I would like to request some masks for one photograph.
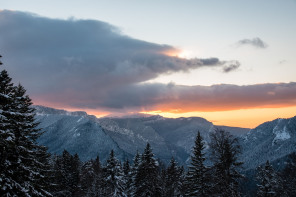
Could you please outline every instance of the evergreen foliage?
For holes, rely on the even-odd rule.
[[[114,152],[115,151],[111,150],[109,158],[107,161],[105,170],[104,175],[104,196],[108,196],[119,197],[126,196],[124,189],[125,189],[124,184],[123,178],[124,176],[121,164],[117,159],[114,154]]]
[[[166,170],[164,182],[165,182],[165,190],[164,196],[169,196],[176,197],[183,196],[183,184],[184,180],[182,180],[183,176],[183,168],[182,168],[179,166],[178,165],[174,158],[172,158],[168,167]]]
[[[138,167],[137,173],[135,179],[135,187],[136,191],[135,192],[135,196],[142,197],[149,197],[151,196],[156,197],[161,196],[160,179],[159,175],[158,164],[155,159],[151,148],[149,143],[147,143],[146,147],[141,157],[141,161]]]
[[[0,146],[1,150],[0,154],[1,160],[0,186],[1,194],[4,196],[51,196],[48,190],[50,183],[48,183],[47,176],[49,172],[48,166],[49,156],[46,152],[46,148],[37,144],[36,140],[41,135],[41,131],[37,127],[38,123],[35,122],[34,117],[34,108],[31,107],[32,103],[24,88],[19,84],[18,86],[14,86],[6,70],[2,70],[0,74],[0,126]]]
[[[284,182],[285,188],[284,188],[287,192],[288,196],[292,196],[296,194],[296,154],[294,151],[293,153],[289,155],[289,159],[281,175]]]
[[[230,133],[225,131],[221,129],[216,129],[210,136],[211,139],[210,146],[211,159],[213,163],[213,167],[211,170],[212,181],[211,189],[212,195],[225,196],[225,197],[234,196],[240,196],[238,189],[239,187],[239,180],[244,177],[239,173],[239,168],[242,164],[242,162],[239,162],[238,159],[241,149],[238,143],[238,139],[233,137]]]
[[[81,193],[80,188],[80,175],[79,177],[80,171],[80,164],[81,166],[80,160],[77,154],[73,156],[68,152],[69,151],[64,150],[61,156],[58,156],[55,163],[55,179],[56,191],[54,192],[54,196],[77,196]]]
[[[207,184],[208,180],[206,176],[206,168],[204,164],[205,158],[204,148],[205,149],[204,143],[199,131],[196,137],[191,157],[191,161],[188,172],[186,181],[187,189],[186,196],[208,196],[208,186]]]
[[[283,197],[287,196],[286,193],[283,188],[283,183],[280,176],[276,172],[270,164],[268,160],[264,166],[259,166],[257,169],[257,177],[256,177],[259,182],[258,186],[257,195],[259,197],[270,197],[283,196]]]

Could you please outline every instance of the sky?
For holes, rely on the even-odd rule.
[[[160,115],[173,118],[195,116],[203,117],[217,125],[225,125],[252,128],[264,122],[279,118],[288,118],[296,115],[296,0],[263,0],[259,1],[225,0],[211,0],[207,1],[195,0],[178,1],[174,0],[150,1],[79,0],[73,1],[41,0],[0,0],[0,52],[4,64],[3,69],[7,69],[15,83],[22,83],[35,104],[71,110],[82,110],[99,117],[112,114],[144,113]]]

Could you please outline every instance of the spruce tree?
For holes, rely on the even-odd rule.
[[[49,184],[47,184],[47,179],[49,172],[48,156],[45,147],[38,145],[36,141],[41,134],[41,130],[37,129],[38,123],[35,122],[34,117],[34,108],[31,107],[32,103],[28,95],[26,95],[26,90],[21,85],[15,86],[11,83],[11,79],[8,75],[7,71],[3,70],[0,75],[0,98],[0,129],[1,163],[0,186],[1,194],[5,196],[52,196],[49,192]]]
[[[103,173],[102,168],[99,157],[97,156],[95,160],[93,162],[93,167],[95,178],[94,176],[94,181],[92,185],[92,190],[94,194],[92,197],[97,197],[102,196],[103,192]]]
[[[267,160],[264,166],[259,166],[257,169],[257,177],[256,177],[259,183],[258,185],[257,194],[258,197],[270,197],[283,196],[283,197],[287,196],[287,195],[283,188],[283,183],[280,177],[270,164],[268,160]]]
[[[124,181],[124,189],[125,193],[127,196],[131,196],[130,190],[132,186],[132,177],[131,168],[128,160],[126,160],[123,165]]]
[[[165,182],[164,196],[169,196],[173,197],[182,196],[182,192],[183,184],[182,175],[183,171],[182,168],[180,168],[174,158],[172,158],[168,167],[166,170],[164,182]]]
[[[126,195],[124,192],[124,186],[123,173],[122,168],[120,163],[115,156],[113,150],[111,150],[111,152],[107,161],[104,176],[104,196],[121,197]]]
[[[61,156],[58,156],[56,161],[55,164],[55,180],[56,190],[54,194],[54,196],[79,196],[80,192],[80,176],[79,178],[80,170],[80,160],[77,154],[76,153],[73,157],[68,151],[64,150]]]
[[[131,186],[129,190],[128,188],[128,192],[127,194],[131,196],[135,196],[136,188],[136,176],[138,171],[138,167],[140,163],[140,157],[141,157],[138,151],[138,149],[136,153],[136,154],[133,159],[133,164],[131,168]]]
[[[160,180],[158,170],[158,164],[155,159],[151,148],[149,143],[147,143],[145,150],[141,157],[141,161],[138,167],[137,173],[135,179],[135,196],[142,197],[156,197],[161,196]]]
[[[188,171],[187,178],[186,182],[187,188],[186,196],[200,196],[205,197],[203,196],[208,196],[208,187],[207,182],[208,180],[206,176],[206,168],[204,164],[205,158],[204,148],[205,149],[204,143],[199,131],[196,137],[195,142],[193,149],[193,151],[191,157],[191,162]]]
[[[93,160],[91,160],[84,163],[81,168],[80,181],[81,179],[81,189],[83,196],[88,196],[86,197],[95,196],[94,186],[95,180],[95,174],[93,166]]]
[[[13,177],[14,173],[10,166],[11,163],[10,158],[14,153],[13,152],[15,145],[15,136],[13,131],[9,127],[9,120],[7,115],[11,110],[11,106],[13,94],[13,86],[12,79],[8,75],[7,71],[3,70],[0,74],[0,162],[0,187],[1,193],[7,194],[12,196],[16,183]]]
[[[288,160],[286,163],[286,165],[282,173],[281,174],[282,178],[284,181],[285,190],[287,191],[289,197],[296,194],[296,158],[296,153],[294,152],[289,155]]]

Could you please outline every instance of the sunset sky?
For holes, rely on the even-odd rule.
[[[7,69],[15,83],[22,83],[35,104],[71,110],[82,110],[99,117],[112,114],[119,115],[138,112],[162,115],[166,117],[182,117],[197,116],[205,118],[217,125],[235,126],[252,128],[264,122],[278,118],[286,118],[296,116],[296,0],[252,0],[248,1],[236,0],[186,0],[182,1],[172,0],[155,1],[119,0],[75,0],[71,1],[45,0],[0,0],[0,52],[4,64],[1,69]]]

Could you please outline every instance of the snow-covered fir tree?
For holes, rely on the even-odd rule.
[[[195,141],[191,156],[191,161],[188,170],[186,181],[186,196],[200,196],[204,197],[209,195],[209,186],[207,183],[209,182],[206,173],[206,168],[204,164],[205,158],[204,148],[205,149],[204,143],[199,131],[198,132]]]
[[[183,193],[183,186],[184,180],[182,179],[183,177],[183,169],[179,166],[178,165],[174,158],[172,158],[168,167],[166,170],[164,182],[164,196],[179,197],[184,196]]]
[[[7,71],[3,70],[0,74],[0,159],[1,163],[0,164],[0,186],[1,192],[7,195],[13,195],[12,191],[16,186],[14,185],[18,184],[14,179],[14,171],[10,167],[11,163],[10,159],[14,149],[15,149],[15,136],[13,131],[9,127],[9,120],[7,115],[10,111],[12,101],[13,91],[13,83],[10,81],[12,80],[8,75]]]
[[[125,188],[124,183],[124,177],[123,179],[124,174],[122,169],[121,164],[117,159],[114,154],[114,152],[115,151],[111,150],[109,157],[106,164],[104,175],[104,187],[103,196],[117,197],[121,197],[126,196],[125,192],[124,191]]]
[[[147,143],[146,147],[142,155],[141,156],[141,161],[138,167],[137,173],[135,179],[135,196],[140,197],[156,197],[161,196],[160,179],[159,175],[158,164],[155,159],[151,148],[149,143]]]
[[[93,167],[93,160],[88,160],[90,161],[87,161],[82,165],[80,175],[81,186],[81,190],[84,196],[88,197],[95,196],[95,191],[92,190],[94,189],[93,185],[95,181],[95,173]]]
[[[288,160],[284,169],[281,175],[284,182],[285,188],[284,188],[287,192],[288,196],[292,196],[296,194],[296,153],[294,152],[289,155]]]
[[[132,180],[130,188],[128,190],[127,195],[130,196],[135,196],[136,188],[136,177],[138,170],[138,169],[140,162],[140,157],[141,157],[138,151],[138,149],[133,159],[133,164],[130,170],[131,170],[131,178]]]
[[[14,87],[8,74],[4,69],[0,74],[0,125],[0,130],[1,162],[0,185],[1,195],[6,196],[52,196],[49,192],[49,185],[47,178],[49,171],[48,156],[45,147],[38,145],[36,141],[41,134],[41,131],[37,127],[38,123],[35,122],[34,117],[34,108],[31,107],[32,103],[28,95],[26,95],[26,90],[20,85]]]
[[[131,167],[128,160],[126,160],[123,165],[124,179],[124,189],[125,193],[127,196],[131,196],[130,191],[131,186],[132,188],[132,176]]]
[[[257,177],[256,177],[259,183],[257,186],[258,187],[257,192],[257,196],[260,197],[275,197],[280,196],[284,197],[287,196],[286,192],[284,191],[283,184],[281,178],[273,168],[269,162],[268,160],[267,160],[264,166],[259,166],[257,169]]]
[[[94,182],[92,184],[92,190],[94,194],[92,197],[100,197],[103,192],[103,175],[102,168],[99,157],[97,156],[95,160],[93,162],[93,168],[95,177],[94,178]]]
[[[56,160],[55,167],[55,183],[56,187],[55,189],[54,196],[77,196],[81,193],[79,184],[80,182],[80,176],[79,178],[80,170],[80,162],[79,158],[77,154],[73,156],[67,151],[65,149],[60,157],[59,155]]]

